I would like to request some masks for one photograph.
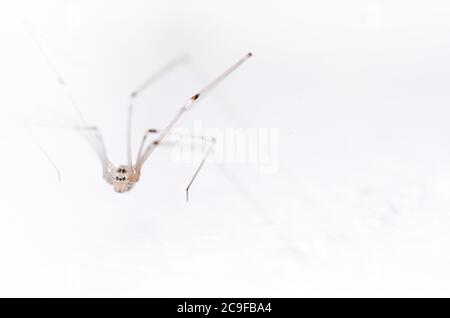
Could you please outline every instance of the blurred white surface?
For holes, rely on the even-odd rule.
[[[0,137],[2,175],[0,203],[0,296],[316,296],[449,296],[450,156],[449,95],[450,69],[450,4],[446,1],[330,1],[119,1],[54,1],[17,1],[0,4],[0,82],[1,86]],[[23,128],[24,120],[36,112],[48,113],[52,108],[70,117],[71,109],[47,65],[21,23],[26,20],[45,39],[43,43],[70,87],[87,120],[101,127],[112,162],[125,163],[125,119],[129,93],[154,72],[175,57],[189,56],[191,62],[157,83],[138,100],[132,144],[136,150],[143,129],[163,126],[191,94],[250,49],[255,56],[179,122],[181,127],[190,128],[196,119],[213,128],[239,127],[278,128],[280,132],[280,170],[274,174],[263,174],[252,164],[206,164],[192,190],[190,204],[184,202],[184,188],[196,165],[172,163],[169,150],[156,151],[147,163],[141,180],[130,193],[117,194],[102,180],[100,164],[86,142],[74,132],[58,129],[41,129],[39,137],[61,169],[62,183]]]

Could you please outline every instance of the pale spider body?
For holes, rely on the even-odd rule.
[[[111,171],[108,172],[107,180],[112,185],[114,190],[119,193],[127,192],[133,188],[137,181],[136,175],[133,171],[129,171],[128,166],[122,165],[117,168],[112,167]]]
[[[97,127],[87,124],[80,110],[76,104],[67,85],[48,58],[31,30],[29,30],[30,34],[35,41],[45,58],[50,67],[54,72],[57,78],[59,84],[66,92],[72,105],[78,114],[80,119],[81,124],[76,128],[84,135],[95,151],[102,165],[103,177],[108,184],[112,185],[114,190],[118,193],[122,193],[130,191],[139,180],[142,167],[145,162],[157,146],[161,144],[166,136],[172,134],[172,129],[183,114],[188,110],[202,97],[208,93],[218,84],[252,55],[250,52],[246,55],[190,98],[178,111],[166,127],[162,130],[154,129],[148,129],[143,136],[137,156],[133,163],[131,144],[131,120],[133,108],[133,102],[135,98],[164,72],[174,66],[174,62],[169,64],[159,72],[150,78],[130,95],[130,101],[128,109],[127,136],[127,154],[128,164],[115,167],[108,159],[102,135]],[[188,201],[188,191],[191,185],[204,163],[207,156],[214,145],[215,139],[199,136],[194,136],[203,140],[207,140],[210,144],[200,164],[195,172],[186,189],[186,198]],[[47,158],[57,171],[59,177],[59,170],[38,142],[36,138],[34,138]],[[157,138],[147,143],[148,136],[152,134],[156,134]]]

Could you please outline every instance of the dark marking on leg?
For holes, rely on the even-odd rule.
[[[149,129],[148,132],[151,133],[156,133],[159,131],[155,129]]]
[[[200,96],[200,95],[198,92],[197,94],[191,97],[192,102],[193,101],[197,100]]]
[[[158,145],[161,143],[157,140],[153,142],[154,145]]]

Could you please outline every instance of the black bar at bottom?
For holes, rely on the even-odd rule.
[[[124,315],[128,318],[131,313],[135,312],[144,317],[153,317],[153,315],[194,315],[198,317],[211,317],[246,313],[247,314],[267,316],[277,314],[303,316],[307,317],[311,314],[318,315],[328,313],[339,314],[379,314],[383,316],[387,313],[383,304],[389,302],[391,306],[389,313],[403,314],[408,310],[414,310],[414,314],[426,314],[430,306],[418,306],[418,304],[440,301],[429,299],[425,302],[414,299],[347,299],[285,298],[135,298],[77,298],[73,299],[65,298],[39,298],[16,299],[10,298],[8,299],[0,299],[0,308],[7,309],[13,309],[15,314],[20,314],[22,310],[30,311],[36,314],[42,309],[44,313],[67,313],[85,315],[95,310],[104,313],[110,312],[116,315]]]

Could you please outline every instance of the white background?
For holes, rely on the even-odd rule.
[[[81,1],[3,1],[0,7],[0,148],[0,296],[228,296],[232,297],[281,296],[450,296],[450,232],[450,128],[448,124],[450,99],[450,6],[447,1],[354,0],[334,1]],[[24,20],[41,36],[42,44],[69,85],[87,120],[101,128],[111,160],[116,164],[125,164],[125,122],[129,93],[167,62],[183,55],[191,61],[167,76],[138,99],[132,140],[135,149],[145,128],[163,127],[189,96],[250,49],[255,56],[179,122],[180,127],[191,128],[194,120],[201,120],[205,127],[279,128],[279,171],[274,174],[261,173],[258,165],[208,162],[193,187],[189,204],[184,201],[184,189],[196,165],[172,163],[169,150],[157,150],[146,164],[141,180],[130,193],[117,194],[101,178],[101,166],[87,143],[75,132],[57,128],[40,129],[36,134],[61,170],[61,183],[57,179],[55,172],[23,127],[27,117],[60,118],[59,112],[71,119],[71,108],[47,64],[23,26]]]

